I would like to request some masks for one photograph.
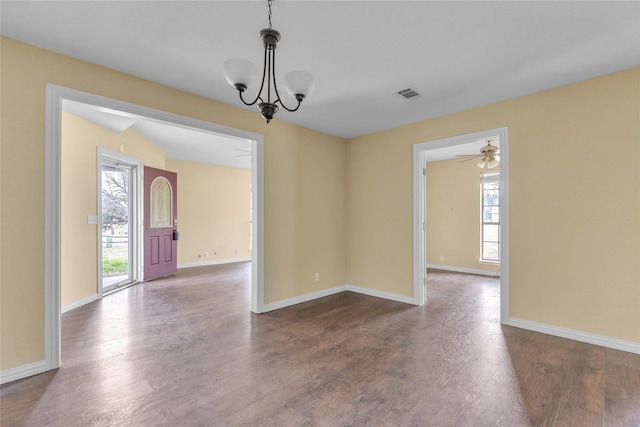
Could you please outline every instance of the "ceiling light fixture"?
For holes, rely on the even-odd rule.
[[[476,164],[480,168],[485,168],[490,169],[495,167],[499,165],[500,159],[499,152],[499,148],[491,144],[492,140],[489,139],[486,146],[484,146],[480,149],[481,155],[473,154],[468,154],[456,155],[456,157],[468,157],[459,163],[466,162],[480,158],[479,162]]]
[[[275,74],[275,51],[281,36],[279,32],[272,28],[271,17],[272,0],[268,0],[268,27],[260,31],[264,47],[264,60],[262,80],[260,88],[256,97],[252,102],[244,101],[243,92],[257,79],[258,73],[257,67],[249,61],[239,58],[228,59],[224,64],[224,73],[227,81],[239,92],[240,100],[246,105],[250,106],[258,103],[258,109],[265,120],[268,124],[280,108],[278,104],[288,111],[293,112],[298,110],[302,101],[314,90],[314,80],[311,73],[304,71],[294,71],[284,75],[285,89],[298,101],[297,107],[291,109],[286,106],[279,94]],[[266,83],[266,102],[262,95]],[[272,102],[272,94],[274,99]]]
[[[498,166],[500,158],[498,154],[498,147],[491,145],[491,140],[489,140],[488,145],[481,148],[481,152],[483,156],[477,164],[478,168],[485,168],[490,169]]]

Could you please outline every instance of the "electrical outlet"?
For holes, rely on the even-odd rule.
[[[445,259],[444,255],[440,255],[440,261],[444,261]]]
[[[204,253],[206,254],[203,256],[208,257],[209,257],[209,252],[208,251]]]
[[[315,275],[315,281],[319,281],[320,280],[320,276],[319,272],[316,272]]]

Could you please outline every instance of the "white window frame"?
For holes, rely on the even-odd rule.
[[[480,253],[479,262],[485,264],[500,264],[502,256],[501,250],[501,242],[502,238],[501,234],[502,206],[502,188],[500,172],[485,172],[480,174]],[[484,184],[492,183],[496,183],[496,182],[500,184],[499,193],[499,204],[498,204],[500,220],[497,222],[485,222],[484,215],[485,202],[484,193]],[[498,227],[498,251],[498,260],[486,259],[484,253],[484,245],[485,241],[484,232],[485,225],[497,225]]]

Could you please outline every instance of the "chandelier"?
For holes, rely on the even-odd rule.
[[[285,105],[278,91],[275,74],[275,53],[277,44],[281,37],[280,33],[272,28],[271,17],[272,0],[268,0],[268,27],[259,32],[264,46],[264,60],[262,78],[260,88],[253,102],[248,102],[243,98],[243,94],[246,90],[258,77],[258,69],[252,62],[239,58],[228,59],[224,64],[224,73],[227,81],[238,91],[240,99],[245,105],[251,106],[256,104],[263,118],[269,123],[281,106],[288,111],[293,112],[298,110],[302,102],[314,89],[314,80],[311,73],[304,71],[293,71],[285,75],[284,80],[285,88],[297,101],[295,108],[290,108]],[[266,95],[262,94],[266,83]]]

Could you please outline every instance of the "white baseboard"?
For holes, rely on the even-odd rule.
[[[426,264],[427,269],[428,268],[442,270],[473,274],[479,275],[492,276],[494,277],[498,275],[500,270],[500,266],[496,266],[495,271],[490,271],[475,269],[471,269],[467,268],[450,266],[434,264]]]
[[[98,295],[96,292],[96,294],[82,299],[61,307],[61,313],[65,313],[79,307],[94,301],[98,300]]]
[[[345,290],[361,294],[375,297],[394,301],[409,304],[415,305],[419,305],[412,296],[411,297],[395,294],[352,285],[345,285]]]
[[[604,347],[633,353],[640,354],[640,343],[631,341],[622,340],[605,336],[589,333],[556,326],[520,319],[512,317],[502,324],[543,333],[564,338],[596,345]]]
[[[206,266],[225,264],[232,263],[252,261],[251,257],[244,257],[242,258],[238,258],[222,260],[215,260],[199,262],[191,263],[178,264],[177,267],[179,269]]]
[[[45,360],[35,362],[13,368],[8,369],[0,372],[0,384],[4,384],[10,382],[24,378],[42,373],[46,371],[46,365]]]
[[[384,299],[410,304],[416,305],[414,298],[370,289],[351,285],[343,285],[316,292],[282,300],[267,304],[263,308],[263,312],[271,311],[283,308],[335,294],[342,292],[348,291]]]
[[[265,304],[263,308],[263,312],[267,312],[283,308],[324,297],[346,291],[346,286],[343,285],[328,289],[282,300],[267,304]]]

